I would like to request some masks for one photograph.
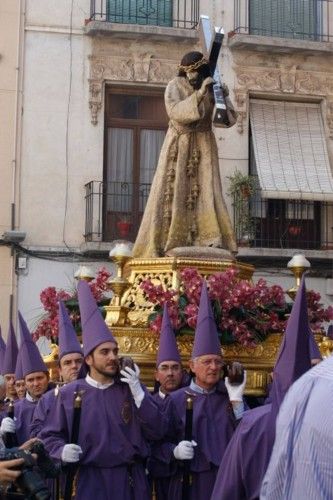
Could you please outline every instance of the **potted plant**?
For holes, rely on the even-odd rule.
[[[229,186],[227,193],[233,200],[235,229],[237,238],[240,242],[244,242],[248,245],[249,240],[253,239],[255,235],[255,221],[253,217],[251,217],[249,203],[250,197],[254,195],[257,185],[256,177],[244,174],[237,169],[232,176],[226,177],[229,181]]]
[[[119,234],[122,238],[126,238],[128,236],[132,223],[131,219],[131,215],[127,214],[119,214],[118,216],[119,220],[116,223],[117,229]]]

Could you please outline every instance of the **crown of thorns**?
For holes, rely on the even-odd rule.
[[[202,66],[206,64],[208,64],[208,60],[204,57],[203,56],[200,60],[190,65],[179,65],[179,70],[181,70],[187,72],[191,72],[195,71]]]

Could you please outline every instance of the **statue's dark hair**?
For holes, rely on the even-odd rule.
[[[203,58],[203,54],[201,52],[197,51],[191,51],[193,52],[186,53],[183,57],[181,61],[181,66],[189,66],[199,61]],[[208,64],[204,64],[198,68],[198,71],[200,75],[204,78],[211,76],[210,71],[209,65]],[[186,77],[186,73],[183,69],[179,69],[178,76],[182,77]]]

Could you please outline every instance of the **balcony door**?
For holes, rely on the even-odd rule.
[[[163,91],[139,89],[129,89],[125,91],[117,88],[109,88],[106,92],[106,111],[104,187],[103,211],[104,218],[104,241],[110,241],[116,239],[125,239],[134,241],[139,227],[164,139],[167,126],[167,117],[164,105]]]
[[[150,25],[172,27],[172,14],[173,0],[107,0],[107,21],[110,22],[128,24]]]
[[[316,40],[320,33],[319,27],[321,6],[321,2],[316,0],[249,0],[249,33],[255,35],[273,36],[287,38],[295,38],[311,40]]]

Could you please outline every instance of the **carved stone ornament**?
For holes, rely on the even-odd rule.
[[[235,64],[236,78],[237,84],[234,90],[236,100],[238,116],[237,126],[239,133],[243,132],[248,110],[247,100],[250,93],[254,92],[267,93],[267,96],[279,94],[293,94],[316,98],[321,97],[326,98],[327,102],[326,111],[327,112],[326,119],[329,131],[329,137],[333,139],[333,74],[323,71],[306,71],[302,69],[297,69],[297,64],[284,64],[279,60],[279,67],[252,66],[240,65]],[[246,102],[244,104],[244,95]]]
[[[102,108],[103,96],[103,85],[108,81],[119,82],[158,83],[166,85],[169,80],[175,76],[177,68],[177,62],[172,60],[162,59],[155,59],[152,54],[147,53],[137,53],[124,56],[110,55],[103,53],[89,56],[90,68],[89,91],[89,107],[91,111],[91,123],[95,126],[98,122],[98,117],[99,113]]]

